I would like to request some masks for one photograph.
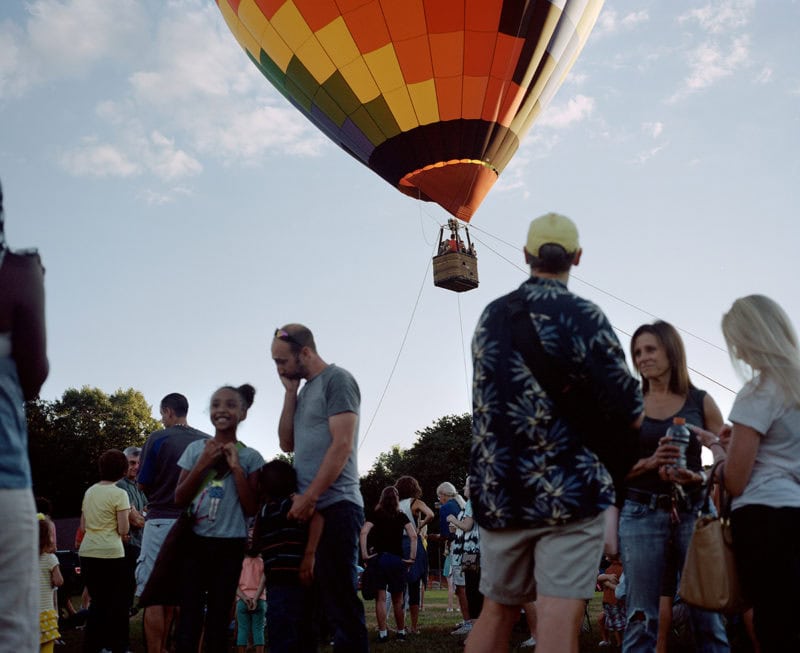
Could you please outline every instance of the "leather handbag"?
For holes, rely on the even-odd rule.
[[[688,605],[708,610],[727,613],[742,613],[751,606],[744,593],[739,578],[732,543],[730,520],[730,498],[724,490],[723,468],[718,469],[719,461],[711,470],[705,496],[688,548],[680,581],[679,594]],[[711,508],[711,491],[718,477],[720,515],[715,515]]]

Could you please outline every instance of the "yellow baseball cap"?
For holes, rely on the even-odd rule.
[[[538,257],[540,247],[546,244],[560,245],[568,253],[576,252],[579,248],[578,232],[574,223],[568,217],[555,213],[548,213],[533,220],[530,224],[526,246],[527,253]]]

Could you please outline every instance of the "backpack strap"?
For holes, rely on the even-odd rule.
[[[558,412],[563,416],[567,414],[564,408],[563,397],[567,389],[566,374],[559,361],[545,351],[531,319],[529,311],[523,300],[521,290],[517,289],[508,296],[508,308],[511,319],[512,340],[514,347],[522,356],[526,364],[548,396],[555,404]]]

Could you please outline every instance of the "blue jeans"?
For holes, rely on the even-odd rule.
[[[312,625],[313,606],[309,589],[301,585],[293,586],[270,585],[267,589],[267,606],[266,619],[269,648],[270,653],[316,653],[318,649],[316,632]]]
[[[658,627],[658,613],[664,570],[670,546],[674,547],[679,571],[683,566],[687,549],[693,530],[699,505],[680,511],[678,523],[672,523],[670,511],[656,506],[626,500],[620,513],[619,534],[623,568],[627,585],[626,601],[627,611],[627,620],[623,643],[623,653],[652,653],[656,647]],[[690,612],[697,651],[703,653],[726,653],[730,650],[721,614],[690,608]]]
[[[349,501],[339,501],[319,511],[324,519],[324,525],[316,555],[315,568],[316,585],[321,595],[323,609],[334,631],[334,653],[368,653],[369,649],[363,602],[358,598],[356,565],[358,560],[359,534],[364,522],[364,513],[361,507]]]

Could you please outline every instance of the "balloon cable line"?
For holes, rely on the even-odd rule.
[[[466,349],[466,345],[464,335],[463,321],[461,309],[461,294],[457,293],[458,314],[461,339],[461,348],[464,370],[465,385],[467,393],[467,401],[468,413],[472,408],[472,403],[471,390],[469,380]]]
[[[647,311],[636,305],[614,295],[578,277],[571,275],[571,277],[584,284],[610,297],[655,319],[660,319],[659,317]],[[507,258],[495,249],[488,245],[485,241],[478,238],[473,238],[484,247],[514,267],[523,272],[528,272],[523,267]],[[687,368],[692,372],[702,377],[723,389],[735,395],[737,392],[724,384],[692,367],[687,365]],[[676,326],[678,330],[690,336],[723,352],[727,353],[727,350],[691,332],[680,327]],[[492,237],[501,242],[514,248],[514,246],[500,238],[486,231],[473,226],[472,229]],[[616,326],[612,325],[615,330],[630,338],[632,334]]]
[[[609,292],[590,282],[576,275],[571,273],[570,277],[597,291],[648,316],[654,319],[661,319],[659,316],[610,292]],[[726,349],[700,336],[680,327],[675,326],[678,330],[724,353],[728,353]],[[517,247],[512,244],[482,229],[473,226],[472,229],[496,239],[500,242],[511,247]],[[518,265],[501,256],[504,259],[519,269],[524,270]],[[500,256],[496,251],[489,248],[492,251]],[[486,242],[481,244],[486,246]]]
[[[421,298],[423,291],[427,284],[428,274],[432,264],[432,257],[429,257],[428,261],[410,317],[398,351],[385,385],[362,438],[361,438],[357,448],[360,450],[367,438],[389,388],[392,379],[397,367],[413,323]]]

